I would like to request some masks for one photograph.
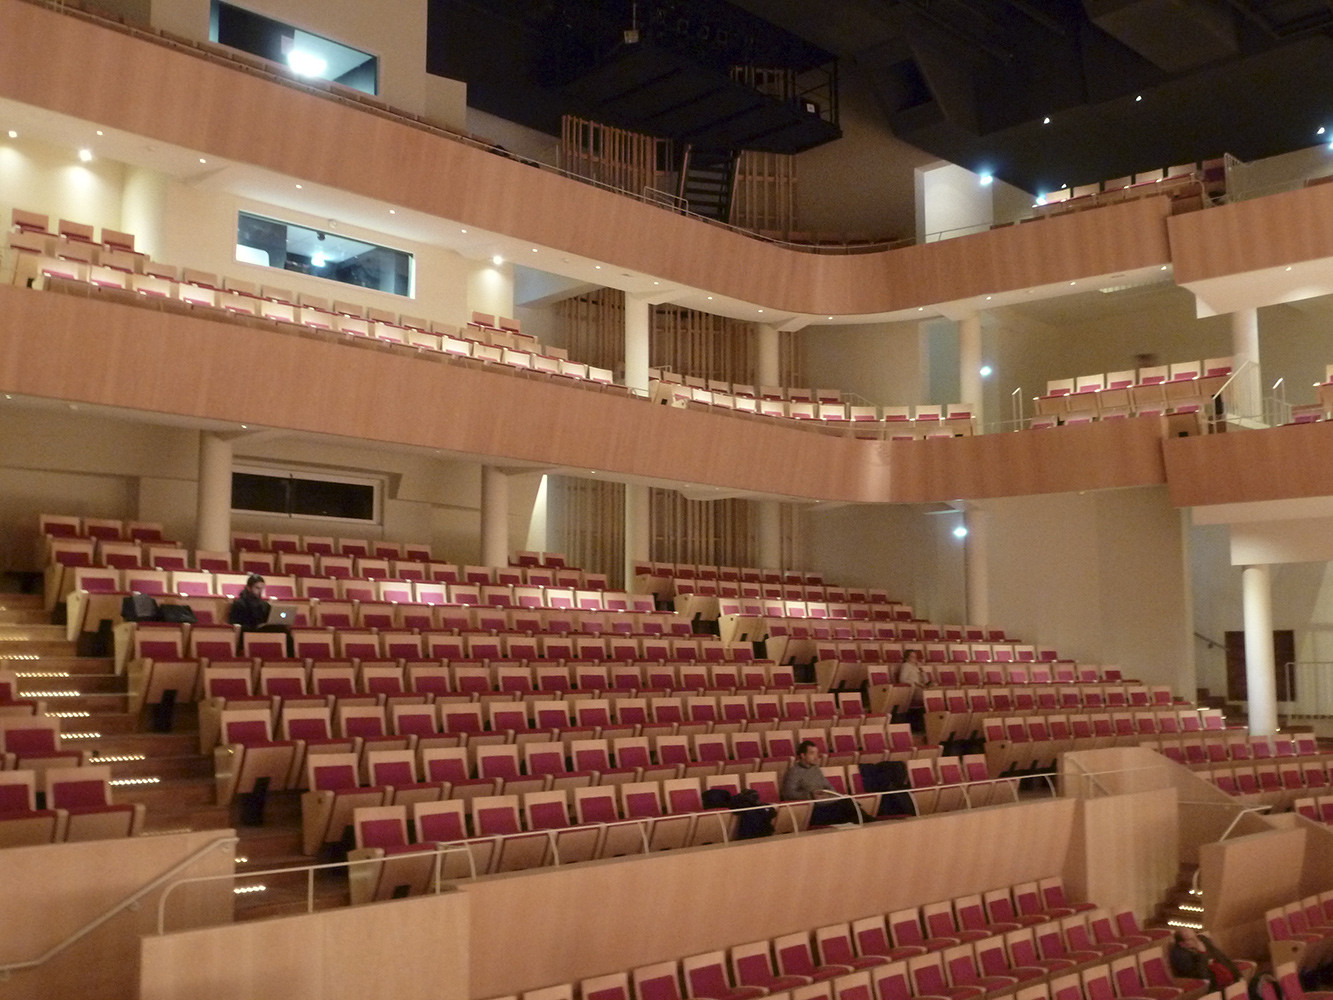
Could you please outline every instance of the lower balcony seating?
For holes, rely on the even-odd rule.
[[[1265,915],[1270,957],[1275,969],[1289,963],[1301,971],[1318,968],[1333,959],[1333,892],[1323,892],[1268,910]]]
[[[1232,357],[1217,358],[1048,381],[1045,395],[1035,398],[1036,415],[1032,427],[1050,427],[1056,423],[1073,424],[1138,416],[1196,415],[1210,417],[1214,397],[1232,376]]]
[[[8,847],[110,839],[138,835],[144,826],[145,808],[142,804],[115,804],[112,797],[111,768],[103,765],[71,766],[67,763],[60,766],[48,766],[40,771],[29,768],[0,770],[0,847]],[[43,806],[38,808],[39,780]]]

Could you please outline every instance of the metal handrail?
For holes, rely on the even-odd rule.
[[[76,943],[123,911],[136,905],[140,900],[183,870],[193,865],[211,852],[227,848],[234,848],[239,841],[239,837],[224,837],[213,841],[176,864],[129,896],[77,930],[39,956],[29,960],[0,965],[0,975],[7,975],[15,971],[40,966]],[[175,885],[183,883],[175,881],[163,894],[163,900]],[[216,878],[230,876],[210,876]]]
[[[973,794],[977,786],[1014,783],[1016,797],[1017,783],[1030,776],[1009,776],[899,789],[890,792],[826,793],[815,799],[782,801],[728,809],[716,809],[629,818],[610,822],[579,824],[569,827],[486,836],[435,844],[432,852],[434,856],[433,894],[443,893],[442,862],[444,855],[464,853],[468,859],[471,881],[479,877],[471,847],[482,844],[498,845],[509,838],[528,838],[541,835],[548,839],[555,867],[561,866],[558,843],[560,833],[581,829],[604,831],[634,826],[639,832],[644,854],[650,853],[650,827],[658,822],[705,817],[723,817],[762,810],[786,810],[793,813],[826,803],[849,801],[853,803],[890,794],[907,794],[956,789],[962,792],[966,810],[985,807],[973,804]],[[344,861],[251,871],[195,876],[174,881],[163,893],[158,902],[157,934],[165,934],[167,900],[175,889],[183,885],[220,881],[303,874],[306,880],[306,913],[314,912],[314,880],[315,872],[384,863],[385,858],[357,858]],[[863,827],[868,819],[860,807],[854,810],[857,828]],[[802,834],[799,817],[792,816],[791,835]],[[728,823],[719,823],[723,844],[729,844]],[[1055,794],[1054,775],[1042,774],[1051,793]],[[155,885],[174,874],[174,870],[160,878]]]

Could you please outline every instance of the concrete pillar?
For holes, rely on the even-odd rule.
[[[1239,374],[1233,383],[1232,402],[1232,412],[1239,416],[1260,419],[1263,413],[1261,373],[1259,367],[1259,334],[1257,310],[1253,308],[1230,313],[1232,337],[1232,369]],[[1241,368],[1249,361],[1253,366],[1242,373]]]
[[[233,447],[231,440],[209,432],[201,432],[200,437],[196,530],[196,548],[212,552],[228,552],[230,548]]]
[[[634,577],[634,563],[645,562],[650,559],[650,544],[651,538],[649,486],[627,483],[624,487],[625,492],[624,501],[624,583],[626,591],[632,588]]]
[[[969,505],[966,511],[964,521],[967,532],[964,541],[967,613],[968,621],[963,624],[985,625],[990,624],[989,601],[989,584],[987,538],[987,525],[988,515],[981,508]]]
[[[756,377],[758,385],[780,386],[780,340],[777,328],[769,324],[757,324],[757,356]]]
[[[1242,573],[1242,604],[1245,646],[1249,728],[1251,735],[1271,735],[1277,731],[1276,686],[1272,621],[1270,568],[1265,565],[1244,567]]]
[[[508,529],[509,499],[508,478],[500,469],[483,465],[482,469],[480,510],[481,518],[481,564],[490,567],[505,567],[508,563]]]
[[[787,569],[783,564],[782,551],[781,506],[778,501],[757,501],[758,529],[758,559],[760,568],[775,569]]]
[[[650,306],[648,302],[627,293],[625,300],[624,336],[625,358],[624,383],[631,389],[647,395],[649,387],[649,352]]]
[[[982,379],[980,373],[982,362],[981,318],[979,314],[972,314],[959,321],[959,378],[961,402],[970,406],[977,431],[983,430],[983,412]]]

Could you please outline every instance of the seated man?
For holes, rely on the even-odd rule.
[[[245,588],[231,604],[228,617],[228,623],[241,626],[241,635],[238,639],[237,653],[243,651],[243,635],[248,632],[281,632],[286,634],[287,656],[293,656],[293,640],[288,626],[284,624],[268,624],[272,606],[263,599],[265,586],[265,579],[260,574],[251,574],[247,580]]]
[[[796,759],[784,776],[780,790],[782,799],[787,801],[810,800],[838,794],[822,771],[818,745],[808,739],[798,743]],[[852,799],[840,798],[834,801],[817,804],[813,807],[810,818],[810,826],[824,826],[840,824],[853,824],[859,821]]]

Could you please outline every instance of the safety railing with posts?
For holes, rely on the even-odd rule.
[[[849,821],[834,824],[829,830],[860,828],[873,821],[884,795],[902,795],[911,798],[916,810],[916,795],[948,796],[954,808],[937,811],[936,815],[1020,802],[1020,782],[1035,781],[1042,797],[1054,797],[1058,794],[1055,774],[1041,774],[1033,776],[1012,776],[889,791],[852,794],[827,793],[814,800],[786,801],[743,807],[676,813],[559,828],[480,837],[435,844],[413,856],[432,856],[431,893],[445,892],[458,882],[471,881],[490,873],[480,869],[476,858],[498,858],[505,841],[546,839],[546,859],[540,867],[560,867],[592,860],[585,856],[573,861],[561,857],[560,842],[565,834],[595,831],[599,842],[619,831],[627,831],[637,849],[624,853],[645,854],[654,853],[654,828],[658,824],[709,822],[718,835],[713,844],[738,843],[731,821],[746,813],[776,811],[774,826],[779,835],[804,835],[814,808],[846,801],[854,807],[842,811]],[[392,861],[401,854],[288,867],[181,878],[168,885],[158,902],[158,934],[166,933],[169,902],[176,889],[189,885],[230,881],[237,896],[270,889],[256,880],[300,879],[304,890],[303,912],[312,913],[316,908],[316,884],[319,873],[351,872]],[[170,878],[170,872],[138,896]]]

